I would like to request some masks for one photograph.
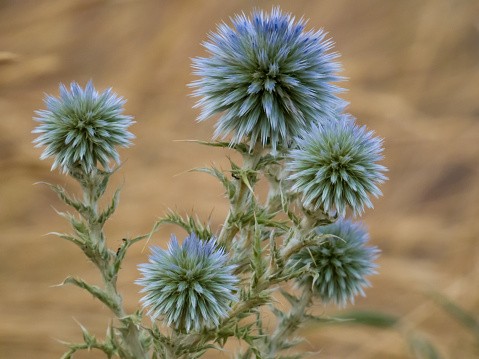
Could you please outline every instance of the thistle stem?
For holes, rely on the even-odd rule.
[[[233,224],[239,214],[245,209],[247,201],[250,195],[254,195],[243,179],[239,179],[236,183],[236,189],[235,194],[230,204],[230,209],[223,226],[218,239],[219,245],[224,247],[228,252],[231,248],[231,244],[234,237],[239,231],[238,225]],[[255,170],[263,152],[263,147],[257,143],[250,153],[244,153],[243,158],[242,171],[246,172],[251,170]],[[254,184],[250,184],[252,188]]]
[[[312,293],[308,290],[304,290],[301,295],[300,299],[297,305],[292,306],[289,314],[281,320],[276,331],[272,336],[270,342],[269,340],[270,345],[268,349],[268,354],[267,358],[276,358],[277,351],[281,350],[281,345],[297,330],[299,326],[302,322],[305,312],[306,308],[311,304],[312,297]]]
[[[120,319],[126,316],[122,303],[122,296],[118,293],[116,285],[117,280],[117,276],[110,263],[111,255],[107,249],[103,232],[103,223],[100,222],[98,216],[98,203],[100,195],[100,185],[103,177],[95,171],[85,180],[80,182],[84,193],[84,204],[90,214],[87,222],[90,241],[92,248],[89,256],[100,271],[102,278],[105,291],[109,298],[109,302],[108,306],[115,316]],[[122,338],[128,349],[128,359],[148,359],[148,354],[144,351],[139,338],[139,329],[131,320],[127,325],[126,330],[120,330]]]

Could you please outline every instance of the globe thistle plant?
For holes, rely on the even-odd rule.
[[[167,251],[157,247],[152,247],[152,253],[149,257],[150,263],[140,264],[139,267],[144,277],[137,280],[137,284],[145,287],[140,291],[148,293],[142,299],[144,306],[149,308],[149,314],[153,317],[161,317],[169,326],[173,326],[177,329],[184,329],[188,332],[219,324],[220,319],[226,318],[231,302],[237,300],[234,294],[238,280],[232,273],[234,266],[226,266],[228,256],[222,248],[217,248],[214,237],[206,242],[199,240],[194,233],[183,241],[182,247],[173,235]]]
[[[289,169],[295,172],[289,178],[295,181],[291,189],[302,194],[303,205],[307,208],[317,210],[321,208],[327,212],[336,209],[343,217],[348,206],[355,215],[363,213],[365,204],[369,208],[373,206],[369,198],[368,192],[376,197],[382,194],[377,185],[387,179],[382,172],[388,170],[383,166],[375,163],[382,159],[382,139],[373,136],[373,131],[367,131],[365,126],[361,127],[355,124],[353,118],[346,114],[340,114],[337,119],[331,120],[315,127],[311,132],[303,133],[303,137],[297,139],[299,148],[291,150],[290,154],[291,158]]]
[[[125,236],[119,248],[107,235],[105,226],[118,207],[121,187],[114,192],[110,201],[104,201],[110,178],[116,171],[108,167],[109,161],[120,162],[116,146],[128,146],[133,136],[128,130],[133,118],[122,114],[125,100],[108,90],[98,94],[90,80],[84,89],[74,82],[67,88],[61,84],[59,97],[47,96],[45,100],[47,110],[37,111],[36,146],[46,146],[41,158],[54,157],[53,169],[57,167],[78,181],[83,195],[71,194],[63,186],[49,185],[74,212],[60,212],[72,225],[71,233],[51,232],[78,247],[98,270],[102,282],[91,286],[87,281],[69,276],[61,283],[81,287],[111,310],[113,318],[104,339],[82,327],[83,342],[69,343],[64,358],[71,358],[77,351],[95,349],[122,359],[175,358],[200,358],[209,350],[231,347],[226,343],[233,338],[241,342],[236,358],[260,358],[303,357],[302,353],[292,354],[289,349],[302,341],[295,336],[296,330],[311,320],[334,323],[312,313],[310,309],[318,298],[325,304],[332,302],[342,307],[371,284],[365,278],[375,272],[376,247],[367,246],[368,234],[361,224],[343,219],[348,208],[356,215],[372,205],[368,195],[381,195],[378,184],[384,181],[386,168],[376,163],[382,159],[382,140],[355,123],[352,117],[344,113],[346,102],[336,96],[343,90],[333,84],[343,79],[337,75],[340,68],[325,32],[305,29],[305,22],[274,8],[268,14],[256,9],[249,17],[242,13],[232,19],[232,26],[222,23],[205,44],[209,57],[193,59],[194,74],[200,77],[191,84],[201,110],[199,122],[217,114],[215,137],[231,137],[229,142],[195,141],[213,147],[233,147],[242,163],[228,156],[231,170],[215,167],[194,169],[213,176],[223,185],[230,210],[217,230],[209,226],[217,220],[203,222],[194,213],[185,217],[173,210],[158,220],[150,233],[132,238]],[[141,240],[150,239],[161,225],[176,225],[190,235],[180,244],[174,235],[165,250],[153,245],[148,260],[139,265],[140,310],[129,312],[123,305],[123,296],[118,290],[117,281],[129,248]],[[266,310],[276,317],[274,328],[267,324]],[[289,303],[288,307],[276,306],[280,295]],[[145,323],[144,314],[149,315],[154,323]],[[297,285],[295,292],[289,285],[292,281]],[[262,184],[270,187],[266,196]]]
[[[282,13],[279,8],[273,8],[269,15],[258,10],[254,11],[249,19],[245,14],[236,15],[232,20],[233,28],[223,23],[219,25],[217,33],[210,33],[210,41],[203,44],[212,57],[207,58],[197,58],[193,60],[194,74],[202,77],[190,85],[195,88],[194,95],[201,98],[195,106],[203,108],[198,120],[202,121],[217,113],[224,112],[216,124],[215,136],[225,136],[233,131],[232,143],[239,143],[245,136],[250,139],[251,148],[258,140],[264,145],[270,143],[274,151],[280,144],[286,144],[305,130],[309,130],[314,124],[331,115],[336,107],[344,102],[335,95],[343,90],[330,83],[342,80],[337,74],[340,65],[332,60],[339,56],[334,53],[328,53],[333,44],[330,40],[325,40],[325,33],[321,31],[304,31],[305,23],[303,19],[297,21],[289,14]]]
[[[339,219],[336,223],[316,228],[317,234],[329,234],[334,235],[318,246],[304,248],[298,253],[292,256],[291,261],[295,266],[302,267],[309,266],[312,272],[316,274],[316,278],[310,275],[303,276],[299,281],[302,287],[311,289],[313,294],[321,299],[324,304],[333,302],[339,306],[346,306],[348,298],[354,304],[354,296],[358,294],[364,295],[363,287],[370,286],[370,282],[364,277],[376,273],[377,265],[372,262],[376,257],[379,251],[376,247],[364,246],[369,239],[367,231],[360,222],[355,224],[350,220]]]
[[[85,173],[91,173],[97,166],[98,161],[106,169],[110,160],[120,161],[116,146],[126,147],[131,144],[130,140],[135,136],[126,129],[134,123],[131,116],[122,115],[124,110],[122,107],[126,101],[116,95],[109,89],[100,94],[95,89],[91,80],[84,90],[76,83],[72,81],[69,92],[65,85],[60,85],[60,99],[48,95],[45,100],[47,110],[35,111],[39,117],[33,118],[41,124],[31,132],[41,134],[33,143],[37,143],[36,147],[47,146],[40,158],[55,157],[52,170],[60,166],[63,172],[67,173],[74,167],[79,165]]]

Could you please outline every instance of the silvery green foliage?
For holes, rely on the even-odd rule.
[[[122,115],[124,110],[122,107],[126,101],[116,95],[109,89],[100,94],[95,89],[91,80],[84,90],[76,83],[72,81],[69,92],[65,85],[60,85],[60,99],[47,95],[45,102],[48,110],[35,111],[39,117],[33,118],[41,124],[31,132],[41,134],[33,143],[37,143],[36,147],[47,146],[40,158],[55,157],[52,170],[60,166],[63,172],[67,173],[74,167],[80,165],[84,172],[89,173],[96,167],[98,162],[106,169],[111,158],[119,164],[119,157],[115,146],[128,147],[135,136],[126,129],[134,123],[131,116]]]
[[[334,235],[318,246],[313,246],[303,249],[298,253],[292,256],[291,261],[296,267],[310,266],[311,271],[318,277],[316,279],[311,275],[300,277],[299,282],[305,290],[312,290],[314,295],[320,298],[324,304],[332,302],[340,306],[346,306],[348,298],[354,304],[354,296],[360,294],[364,296],[363,287],[370,286],[370,282],[364,277],[376,273],[377,265],[372,262],[376,257],[379,251],[376,247],[365,246],[370,237],[361,222],[353,223],[351,219],[339,219],[336,223],[316,228],[317,234],[329,234]]]
[[[208,241],[201,241],[194,233],[183,241],[182,246],[179,245],[177,239],[173,235],[167,251],[153,245],[152,253],[149,257],[150,263],[140,264],[139,268],[143,275],[136,283],[145,287],[140,291],[148,293],[141,300],[145,307],[149,307],[149,314],[156,318],[160,317],[164,319],[168,326],[172,326],[178,329],[184,329],[188,332],[219,325],[219,320],[227,317],[231,302],[238,301],[233,293],[237,290],[235,286],[238,280],[232,273],[234,267],[226,264],[228,257],[223,248],[217,248],[214,237]]]
[[[259,10],[254,11],[249,19],[245,14],[236,15],[232,20],[234,29],[223,23],[218,26],[217,33],[210,33],[210,41],[203,44],[212,57],[207,58],[197,58],[193,60],[194,74],[202,77],[190,85],[196,88],[194,95],[201,98],[196,106],[203,108],[198,120],[202,121],[219,112],[224,112],[216,124],[215,136],[225,136],[234,131],[232,143],[240,143],[244,136],[249,137],[251,148],[259,139],[263,145],[270,143],[274,150],[282,144],[286,145],[303,131],[308,130],[316,123],[331,115],[336,107],[344,102],[334,95],[343,90],[331,84],[343,79],[335,74],[339,71],[339,63],[332,61],[339,56],[335,53],[328,53],[333,44],[330,40],[326,40],[324,31],[304,30],[305,22],[302,18],[298,22],[289,14],[283,14],[279,8],[273,8],[270,14],[266,14]]]
[[[361,127],[355,124],[353,118],[346,114],[341,114],[336,118],[315,127],[309,132],[304,132],[301,138],[297,139],[298,148],[290,151],[291,161],[289,165],[289,170],[296,172],[289,177],[295,181],[292,189],[302,195],[302,200],[305,207],[315,210],[322,208],[327,212],[336,209],[343,217],[348,206],[355,215],[363,213],[365,204],[369,209],[373,206],[368,196],[368,192],[376,197],[382,194],[377,185],[388,179],[380,172],[387,171],[385,167],[376,163],[382,159],[382,139],[373,136],[373,131],[367,131],[365,126]]]

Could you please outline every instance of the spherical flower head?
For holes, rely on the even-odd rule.
[[[313,294],[321,299],[324,304],[332,302],[341,307],[346,305],[348,299],[354,304],[354,296],[358,294],[365,295],[362,287],[368,287],[371,283],[364,277],[376,273],[377,265],[372,262],[377,256],[379,251],[376,247],[364,246],[369,239],[368,233],[361,223],[354,223],[350,220],[340,219],[333,224],[316,228],[319,234],[330,234],[337,237],[331,237],[320,245],[304,248],[298,253],[292,256],[291,261],[297,269],[307,266],[316,274],[316,278],[308,274],[299,278],[299,285],[307,290],[312,290]]]
[[[195,106],[203,108],[198,120],[202,121],[217,113],[223,113],[216,125],[215,137],[228,135],[233,132],[231,144],[240,143],[245,135],[250,141],[251,148],[259,140],[263,145],[270,143],[274,150],[280,145],[286,145],[303,130],[307,130],[315,123],[334,112],[334,108],[344,101],[334,95],[343,90],[330,83],[344,79],[335,74],[340,70],[339,64],[333,61],[338,55],[334,53],[327,53],[332,47],[333,43],[326,39],[323,31],[303,31],[306,23],[303,19],[297,21],[289,14],[282,13],[279,8],[273,8],[271,13],[266,14],[259,10],[254,11],[249,19],[245,14],[236,15],[232,20],[233,29],[224,23],[218,26],[217,32],[209,35],[210,41],[203,44],[212,57],[206,58],[197,58],[193,60],[194,74],[202,77],[189,85],[195,88],[194,95],[201,98]]]
[[[138,265],[144,277],[137,280],[137,284],[145,286],[140,292],[147,292],[146,296],[142,298],[143,305],[150,308],[148,314],[155,318],[160,317],[169,325],[188,332],[219,325],[221,319],[226,318],[230,309],[230,303],[238,300],[234,294],[238,280],[232,273],[234,266],[225,265],[228,257],[223,248],[217,248],[214,237],[208,241],[201,241],[194,233],[183,241],[182,246],[179,245],[177,239],[173,235],[166,251],[158,247],[152,247],[152,253],[149,257],[150,263]]]
[[[305,207],[314,211],[321,209],[325,211],[336,210],[344,217],[346,208],[350,208],[354,215],[361,215],[364,210],[364,205],[370,208],[373,206],[367,194],[371,194],[377,197],[382,194],[377,185],[387,179],[382,172],[388,170],[383,166],[375,163],[382,159],[382,139],[373,136],[373,131],[368,132],[365,126],[360,127],[354,123],[354,119],[346,114],[341,114],[336,118],[318,125],[309,132],[305,132],[302,137],[297,139],[298,148],[290,151],[291,161],[288,165],[289,170],[296,172],[289,177],[294,181],[292,190],[302,194],[302,202]]]
[[[84,90],[76,83],[72,82],[70,86],[70,91],[61,83],[60,88],[60,97],[47,96],[45,100],[47,110],[35,111],[38,116],[34,120],[42,123],[31,132],[41,134],[33,143],[37,143],[36,147],[47,146],[40,158],[55,157],[52,170],[60,166],[63,173],[68,173],[72,168],[80,166],[85,173],[91,173],[97,166],[98,162],[107,170],[110,159],[120,162],[116,146],[128,147],[135,136],[126,129],[134,122],[131,116],[122,115],[124,110],[122,107],[126,101],[116,95],[109,89],[100,94],[95,89],[91,80]]]

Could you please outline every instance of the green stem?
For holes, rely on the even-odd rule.
[[[236,188],[235,195],[231,201],[230,205],[230,209],[223,226],[218,239],[218,243],[228,251],[231,249],[232,240],[239,230],[238,226],[234,223],[240,213],[244,211],[248,199],[250,195],[254,195],[243,179],[236,180]],[[243,154],[243,160],[242,171],[255,170],[263,152],[262,146],[257,144],[252,150],[251,153],[247,153]]]
[[[104,288],[112,303],[109,307],[115,316],[120,319],[127,315],[123,308],[121,295],[118,293],[116,285],[117,279],[115,272],[110,263],[111,255],[106,246],[105,237],[103,233],[103,226],[98,219],[98,214],[99,188],[102,178],[100,174],[94,172],[84,180],[80,182],[84,193],[84,204],[89,210],[88,227],[91,247],[93,248],[89,249],[89,256],[101,272]],[[130,321],[125,329],[120,331],[122,337],[128,349],[129,353],[128,359],[148,359],[148,354],[144,351],[139,338],[139,329],[134,323]]]

